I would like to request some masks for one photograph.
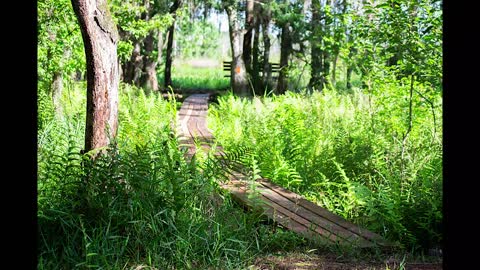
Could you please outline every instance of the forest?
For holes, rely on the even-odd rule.
[[[415,269],[408,266],[424,264],[442,269],[443,217],[442,26],[442,0],[37,0],[37,218],[38,222],[37,269]],[[379,235],[395,246],[389,249],[320,244],[239,203],[224,185],[228,180],[225,164],[241,166],[250,186],[265,179],[360,227]],[[183,143],[178,129],[189,97],[200,94],[208,96],[203,123],[213,135],[207,150],[193,133],[190,143],[196,151],[192,158]],[[220,146],[225,156],[214,153]],[[310,260],[309,266],[297,264]]]

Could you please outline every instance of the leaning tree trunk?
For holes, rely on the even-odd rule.
[[[285,94],[287,87],[287,79],[286,77],[287,73],[287,69],[290,53],[291,55],[292,46],[291,35],[289,27],[290,27],[290,23],[286,22],[282,27],[281,40],[281,46],[280,65],[280,69],[277,86],[276,90],[276,94]]]
[[[72,6],[79,22],[85,49],[87,69],[87,106],[85,140],[85,152],[106,146],[110,143],[110,139],[116,136],[118,121],[118,99],[119,71],[117,53],[117,43],[119,38],[117,30],[109,11],[106,0],[72,0]]]
[[[234,94],[241,96],[245,96],[249,95],[248,82],[247,77],[247,73],[245,68],[245,64],[243,60],[243,55],[242,30],[239,25],[237,18],[237,12],[235,8],[231,5],[225,7],[228,17],[230,38],[232,54],[231,77],[231,86],[233,90]]]

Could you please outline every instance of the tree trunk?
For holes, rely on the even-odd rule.
[[[125,64],[124,73],[123,71],[124,82],[132,84],[139,86],[140,84],[140,78],[142,73],[143,59],[143,55],[141,55],[141,45],[140,41],[135,41],[134,43],[134,47],[130,60]]]
[[[266,17],[262,25],[262,34],[264,46],[263,63],[263,72],[262,76],[263,86],[262,92],[266,92],[268,93],[271,87],[271,66],[269,62],[270,51],[271,41],[270,43],[270,38],[268,32],[270,20],[270,18]]]
[[[258,19],[254,21],[254,36],[253,40],[252,59],[252,81],[255,93],[257,93],[261,94],[261,83],[259,74],[260,70],[259,55],[259,47],[260,25],[260,19],[259,21]],[[260,9],[259,4],[255,3],[254,8],[256,10]]]
[[[323,54],[321,48],[321,41],[322,27],[320,22],[321,18],[320,9],[320,0],[313,0],[311,5],[312,9],[312,14],[311,25],[314,38],[311,43],[311,77],[309,83],[309,88],[313,90],[314,89],[319,91],[323,90]]]
[[[352,88],[351,80],[351,76],[353,69],[353,65],[350,64],[347,68],[346,79],[346,88],[349,90],[353,89]]]
[[[252,0],[247,0],[246,13],[246,20],[245,24],[246,32],[244,36],[243,49],[243,59],[245,63],[246,71],[247,69],[248,74],[252,74],[252,63],[251,59],[252,49],[252,34],[254,26],[254,1]]]
[[[206,2],[204,2],[203,8],[204,6],[203,15],[203,21],[206,22],[209,14],[209,12],[211,8],[210,3]]]
[[[173,59],[172,60],[173,42],[175,24],[175,20],[172,25],[169,28],[168,33],[168,37],[166,54],[166,58],[164,75],[165,79],[164,82],[164,86],[167,88],[172,85],[171,72],[171,67]]]
[[[70,57],[71,53],[71,49],[69,48],[65,48],[63,52],[62,57],[60,60],[58,70],[54,72],[54,74],[52,80],[51,90],[53,103],[55,111],[55,113],[58,117],[62,115],[61,98],[63,90],[63,74],[64,64],[66,60]]]
[[[337,86],[336,85],[336,70],[338,58],[338,52],[336,52],[333,58],[332,64],[332,68],[331,81],[333,87]]]
[[[143,41],[144,55],[144,64],[140,79],[141,85],[145,90],[148,94],[151,91],[158,91],[158,84],[156,70],[157,59],[153,58],[154,44],[154,38],[155,30],[151,30],[148,34]],[[144,6],[146,10],[142,15],[142,20],[149,21],[155,15],[155,11],[153,6],[151,6],[150,0],[144,0]]]
[[[330,53],[325,50],[323,50],[323,72],[321,75],[321,79],[324,87],[331,85],[329,84],[330,68]]]
[[[234,94],[241,96],[245,96],[249,95],[248,82],[247,77],[247,73],[245,68],[245,64],[243,60],[243,53],[242,30],[239,25],[237,18],[237,11],[235,7],[231,5],[225,6],[228,17],[230,38],[232,54],[231,77],[231,86],[233,90]]]
[[[165,79],[164,82],[164,86],[167,88],[172,85],[171,70],[171,68],[173,60],[172,56],[173,50],[174,32],[175,26],[175,21],[174,21],[168,30],[168,38],[167,43],[166,58],[164,75]],[[176,15],[175,14],[178,8],[180,8],[182,4],[182,0],[175,0],[175,1],[171,8],[170,9],[170,14],[172,14],[174,18],[175,19],[176,19]]]
[[[351,47],[349,51],[348,58],[347,66],[346,81],[346,87],[348,90],[352,90],[351,77],[353,71],[354,65],[353,60],[354,54],[356,51],[354,47]]]
[[[52,87],[52,98],[56,116],[60,116],[62,113],[62,109],[60,101],[62,95],[63,89],[63,74],[61,70],[54,72],[51,89]]]
[[[157,75],[156,71],[157,59],[154,59],[153,54],[154,46],[154,42],[153,31],[144,39],[145,63],[145,72],[142,77],[142,85],[147,92],[152,91],[159,91],[158,84]]]
[[[287,70],[289,59],[291,52],[292,48],[292,44],[290,30],[290,23],[287,22],[282,26],[281,41],[280,69],[276,92],[278,94],[285,94],[288,84],[286,76],[287,74]]]
[[[158,33],[157,40],[158,38],[157,45],[158,54],[157,59],[157,65],[161,63],[162,63],[163,59],[162,58],[164,46],[163,34],[162,31],[158,31]]]
[[[110,139],[116,136],[118,121],[118,98],[119,72],[117,52],[117,43],[119,38],[116,26],[111,17],[106,0],[72,0],[72,5],[80,26],[85,49],[87,70],[87,106],[85,140],[85,152],[106,146],[110,143]]]

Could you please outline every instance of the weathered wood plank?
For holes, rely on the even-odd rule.
[[[276,220],[276,213],[280,213],[302,225],[306,228],[314,231],[327,239],[342,245],[353,245],[363,247],[371,247],[375,244],[341,227],[336,224],[325,219],[307,210],[300,206],[297,206],[293,203],[267,187],[255,182],[252,184],[257,184],[252,191],[245,182],[246,176],[239,177],[238,173],[235,175],[231,175],[231,181],[233,185],[226,185],[225,187],[230,190],[233,188],[237,189],[241,189],[243,193],[257,195],[256,199],[245,197],[239,198],[242,203],[246,205],[250,205],[258,207],[260,205],[265,211],[265,207],[258,201],[263,201],[265,206],[267,205],[274,210],[271,215],[266,212],[267,216],[272,220]],[[287,224],[284,224],[285,219],[281,219],[277,222],[283,226],[288,227]],[[308,239],[313,239],[310,235]],[[298,231],[298,228],[293,231]],[[232,194],[235,196],[238,194]]]
[[[377,234],[361,228],[300,196],[275,184],[264,178],[252,183],[245,174],[241,173],[243,169],[239,171],[228,171],[229,182],[220,184],[222,188],[228,190],[236,201],[247,207],[256,211],[261,211],[265,216],[286,228],[300,234],[309,239],[319,241],[364,247],[381,246],[390,247],[394,245]],[[210,151],[215,142],[215,138],[207,126],[206,120],[208,111],[209,94],[197,94],[187,98],[178,113],[178,125],[181,145],[188,148],[186,157],[192,158],[196,152],[195,140],[198,140],[204,151]],[[223,148],[217,144],[215,156],[224,156]],[[255,184],[253,190],[248,184]]]
[[[314,213],[327,219],[352,232],[378,244],[385,246],[390,246],[394,244],[389,242],[379,235],[362,228],[327,210],[307,200],[301,196],[297,194],[287,190],[271,182],[266,179],[258,179],[259,183],[268,187],[277,192],[294,203],[300,205]]]
[[[337,238],[333,235],[329,235],[326,237],[323,235],[303,224],[285,214],[289,210],[279,210],[280,207],[276,207],[274,202],[267,203],[266,201],[260,199],[255,202],[249,195],[252,195],[248,191],[239,187],[235,185],[225,186],[232,195],[232,196],[236,201],[250,209],[256,211],[260,211],[270,219],[288,229],[298,233],[305,237],[305,238],[321,242],[327,242],[331,244],[336,243]],[[290,213],[291,216],[295,214]]]

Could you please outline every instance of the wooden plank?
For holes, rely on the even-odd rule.
[[[389,246],[394,245],[387,241],[381,236],[362,228],[327,210],[307,200],[301,196],[297,194],[287,190],[271,182],[266,179],[259,179],[258,182],[265,186],[266,186],[288,199],[292,202],[301,206],[320,216],[333,222],[348,230],[369,240],[385,246]]]
[[[247,185],[249,177],[240,172],[230,171],[229,175],[230,182],[220,185],[225,189],[229,190],[235,200],[248,207],[257,211],[261,211],[265,216],[288,229],[296,232],[309,239],[326,241],[362,247],[370,247],[376,245],[391,246],[391,244],[378,235],[355,225],[319,206],[307,200],[301,196],[272,183],[267,179],[259,179],[255,184],[255,193]],[[209,94],[196,94],[186,98],[178,114],[178,120],[180,132],[180,144],[184,143],[188,150],[186,156],[191,158],[197,150],[194,143],[194,139],[199,140],[203,150],[209,151],[215,142],[213,135],[207,126],[208,102]],[[223,148],[217,144],[215,156],[224,156]]]
[[[300,234],[306,238],[309,239],[322,242],[327,242],[331,244],[335,243],[336,239],[334,235],[330,235],[330,237],[325,237],[321,234],[318,234],[316,231],[309,228],[303,224],[291,218],[271,205],[268,205],[267,202],[254,204],[248,195],[249,195],[245,190],[235,186],[228,186],[230,187],[225,187],[231,194],[234,200],[254,211],[259,211],[273,221],[281,225],[290,230]]]
[[[245,186],[241,186],[234,189],[241,189],[245,195],[246,193],[248,197],[243,199],[246,204],[251,204],[262,207],[269,218],[288,228],[290,227],[289,221],[292,221],[303,226],[296,226],[289,229],[301,233],[307,230],[310,230],[317,233],[318,235],[313,234],[308,236],[309,239],[314,240],[320,236],[331,241],[332,242],[344,245],[352,245],[353,243],[324,228],[313,223],[299,215],[293,212],[289,209],[279,204],[277,200],[266,197],[262,194],[266,192],[266,190],[260,186],[256,189],[258,193],[253,193]],[[265,203],[252,203],[252,199],[248,195],[258,196],[260,201]],[[362,243],[362,247],[368,247],[374,244],[367,241]],[[278,218],[282,216],[286,218]]]
[[[355,242],[363,247],[372,246],[372,243],[358,235],[357,235],[333,222],[322,217],[308,210],[302,206],[298,204],[296,204],[272,190],[268,189],[261,192],[262,195],[275,202],[285,208],[289,210],[299,216],[324,229],[350,242]]]

